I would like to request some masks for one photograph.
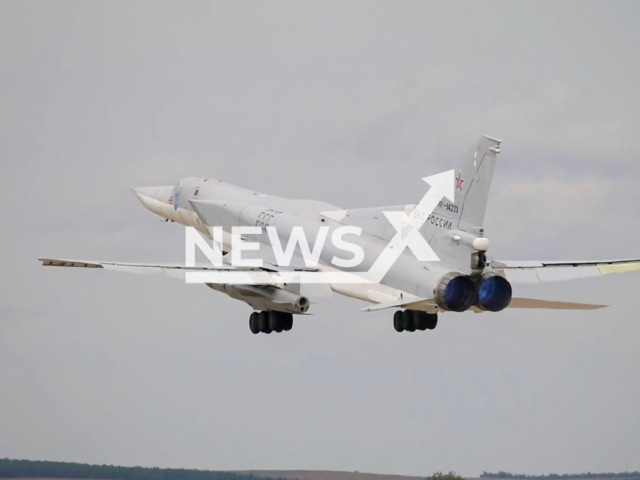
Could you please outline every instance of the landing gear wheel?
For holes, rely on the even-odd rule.
[[[252,312],[249,319],[249,323],[250,329],[253,334],[257,334],[260,333],[259,322],[259,318],[260,314],[257,312]]]
[[[283,327],[281,319],[282,313],[275,311],[268,311],[269,320],[268,322],[270,330],[274,331],[277,333],[283,332]]]
[[[282,317],[281,319],[284,331],[288,331],[292,329],[293,323],[293,314],[289,313],[282,313]]]
[[[416,328],[416,325],[415,325],[413,312],[409,310],[405,310],[402,314],[402,323],[404,330],[411,332],[414,332]]]
[[[432,330],[436,328],[438,321],[438,317],[437,313],[433,313],[435,314],[427,314],[428,323],[427,326],[428,329]]]
[[[394,316],[393,321],[394,329],[398,332],[403,332],[404,330],[403,324],[402,317],[403,312],[399,310],[394,313]]]
[[[269,310],[264,310],[266,311],[254,312],[250,315],[249,324],[251,332],[255,334],[260,333],[269,334],[273,332],[279,333],[283,331],[290,331],[293,325],[293,314],[289,313]]]
[[[259,314],[259,323],[258,321],[259,328],[261,332],[266,334],[270,334],[272,330],[270,327],[269,322],[269,312],[267,311],[261,311]]]
[[[414,319],[417,331],[418,330],[423,331],[427,329],[429,324],[428,314],[425,312],[419,312],[417,311],[412,313],[414,313]]]

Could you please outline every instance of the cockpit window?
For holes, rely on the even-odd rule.
[[[200,191],[199,187],[197,187],[194,189],[193,196],[196,197],[197,197]]]

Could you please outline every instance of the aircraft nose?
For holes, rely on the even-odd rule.
[[[149,198],[160,201],[164,203],[168,203],[170,199],[173,195],[173,186],[147,186],[143,187],[136,187],[132,189],[136,195],[140,200],[143,200],[143,197]]]

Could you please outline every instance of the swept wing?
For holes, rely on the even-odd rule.
[[[496,271],[504,274],[509,282],[517,284],[537,283],[570,280],[582,278],[597,277],[603,275],[636,271],[640,270],[640,259],[622,259],[624,260],[601,261],[491,261],[490,266]]]

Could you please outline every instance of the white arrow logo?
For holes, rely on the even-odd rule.
[[[374,279],[380,281],[407,247],[411,250],[419,261],[439,261],[439,258],[421,234],[419,230],[444,196],[454,203],[454,169],[421,179],[431,187],[414,209],[410,215],[400,211],[383,212],[396,231],[395,235],[371,268],[367,273]]]

